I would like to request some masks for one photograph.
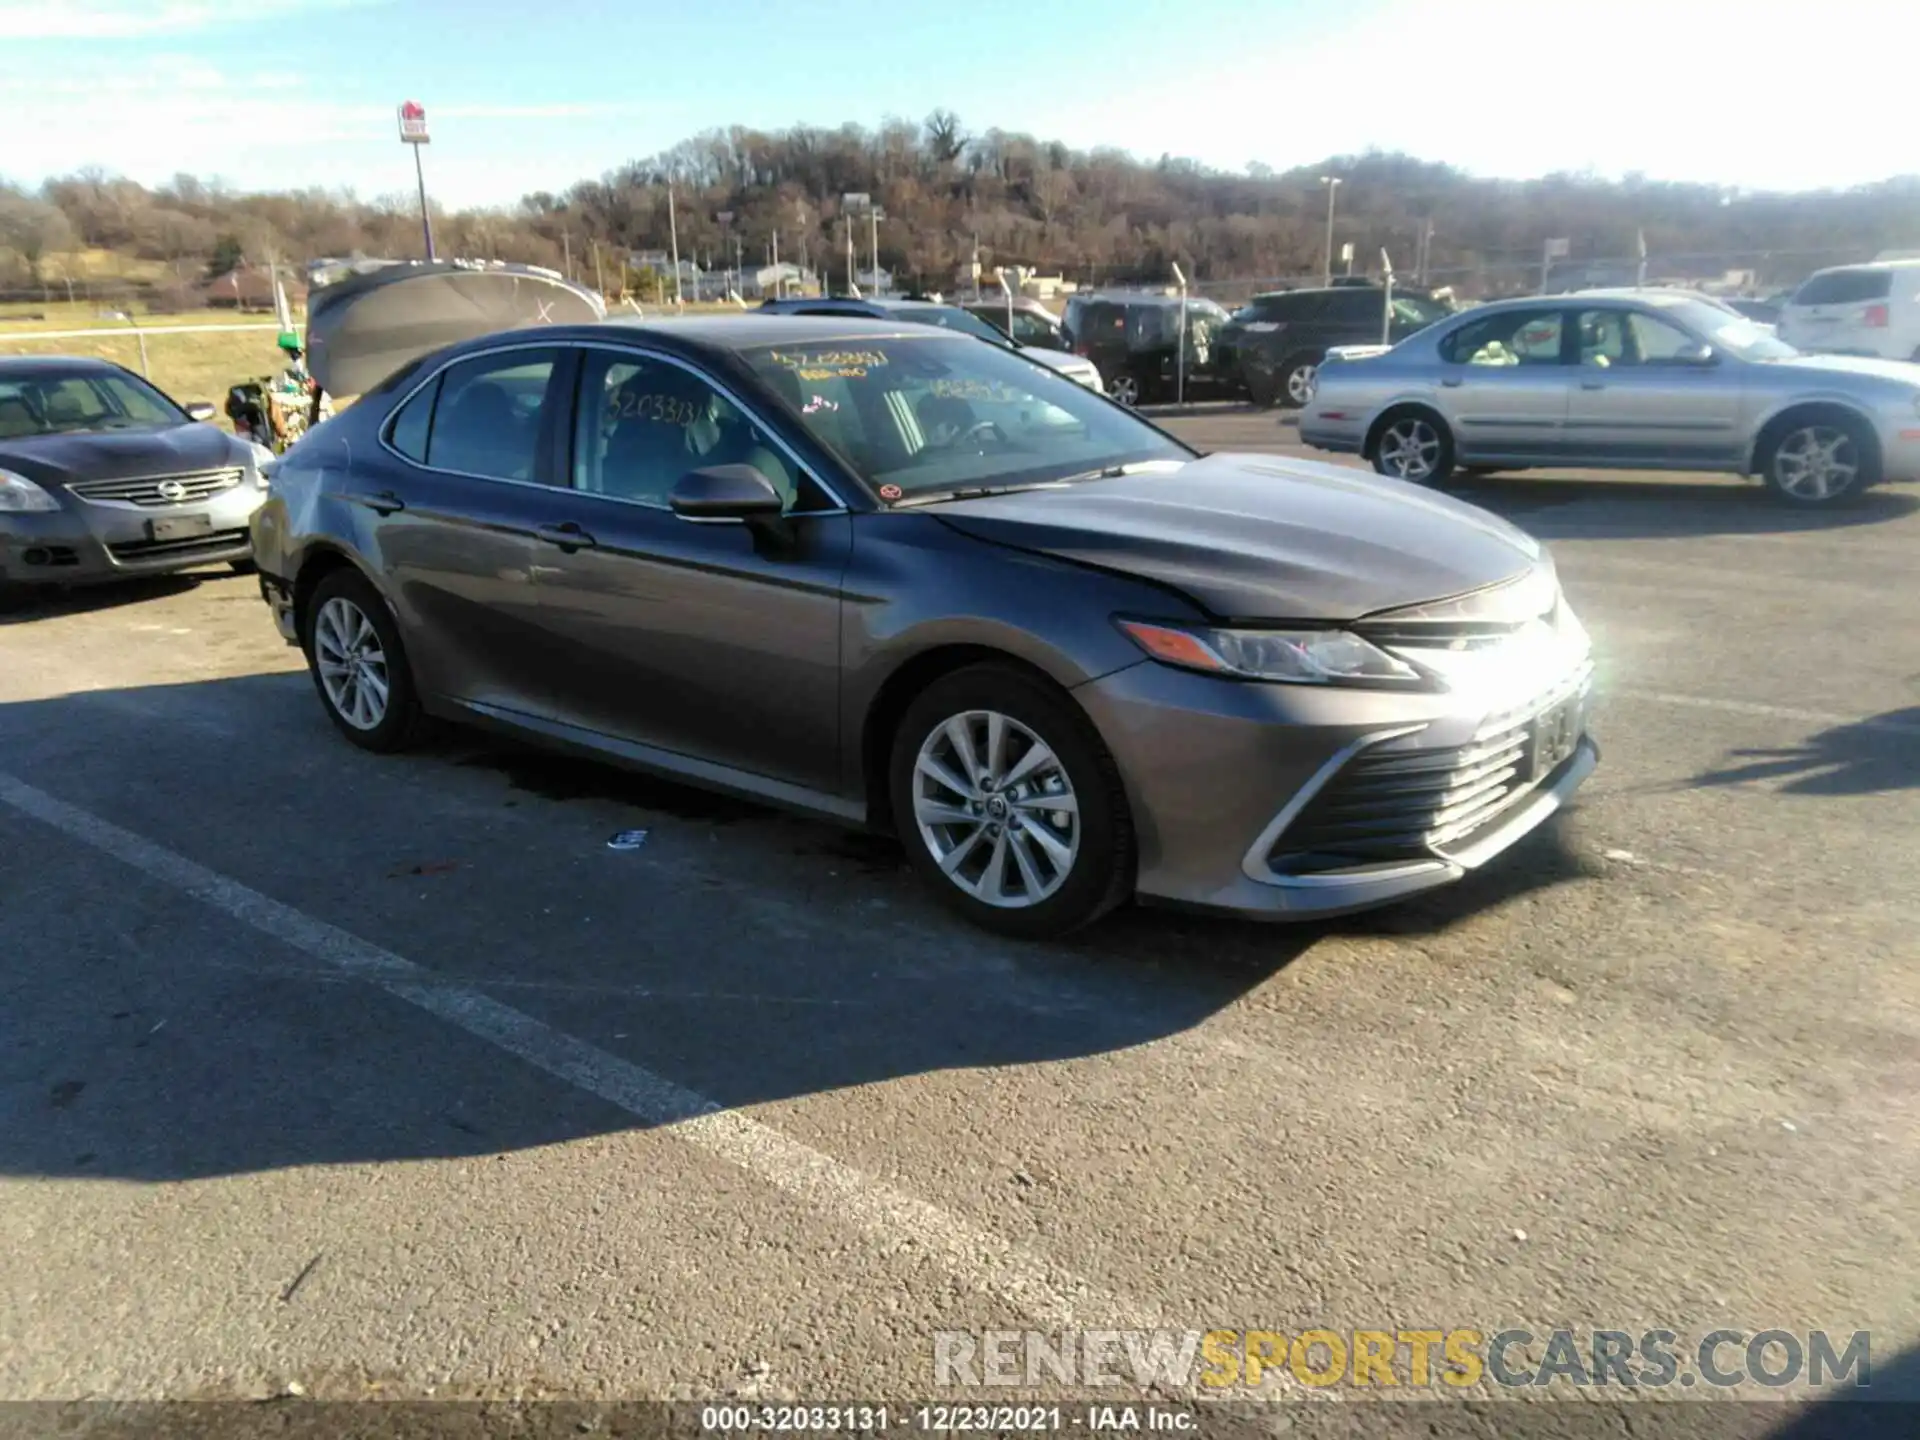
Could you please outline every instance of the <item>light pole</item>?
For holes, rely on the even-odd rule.
[[[876,295],[880,290],[877,229],[879,220],[884,218],[884,212],[877,206],[869,206],[872,261],[872,282]]]
[[[1319,177],[1320,183],[1327,187],[1327,208],[1324,277],[1324,286],[1330,287],[1333,276],[1333,242],[1336,188],[1343,182],[1340,177],[1323,175]]]
[[[684,304],[679,256],[677,245],[677,222],[673,182],[673,174],[669,172],[667,184],[669,207],[671,260],[674,268],[675,303],[677,308],[683,308]]]

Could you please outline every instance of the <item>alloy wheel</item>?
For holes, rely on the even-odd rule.
[[[1409,417],[1394,422],[1380,437],[1376,451],[1377,463],[1382,472],[1394,477],[1413,482],[1424,481],[1434,474],[1441,452],[1441,439],[1431,423],[1421,418]]]
[[[1123,374],[1116,377],[1109,387],[1108,395],[1118,403],[1129,408],[1138,405],[1140,396],[1138,380],[1131,375]]]
[[[1836,498],[1853,488],[1859,476],[1859,456],[1852,436],[1833,426],[1811,425],[1796,430],[1784,437],[1774,453],[1773,476],[1780,489],[1797,500],[1822,501]]]
[[[313,634],[314,661],[326,697],[342,720],[357,730],[372,731],[387,715],[391,683],[387,655],[374,625],[360,607],[346,597],[337,595],[324,602],[315,619]]]
[[[922,841],[945,876],[964,893],[997,908],[1018,909],[1038,904],[1056,893],[1072,873],[1081,842],[1079,804],[1066,769],[1054,750],[1031,728],[996,710],[970,710],[951,717],[931,731],[919,747],[913,774],[912,810]]]
[[[1295,405],[1303,407],[1313,400],[1317,384],[1317,366],[1310,364],[1302,364],[1291,370],[1287,376],[1286,385],[1289,398]]]

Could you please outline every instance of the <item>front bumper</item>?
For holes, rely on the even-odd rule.
[[[1146,662],[1084,686],[1076,693],[1106,738],[1127,786],[1140,846],[1136,891],[1144,898],[1257,918],[1304,919],[1366,909],[1455,881],[1500,855],[1562,807],[1598,764],[1598,748],[1587,731],[1593,668],[1585,661],[1516,697],[1469,703],[1454,695],[1289,686],[1221,680]],[[1537,778],[1529,770],[1543,716],[1562,722],[1570,749]],[[1336,853],[1373,823],[1409,833],[1370,838],[1350,855]]]
[[[0,515],[0,579],[21,584],[85,584],[171,573],[199,566],[250,559],[249,521],[266,494],[245,481],[205,500],[175,506],[139,507],[131,504],[94,502],[63,494],[58,512]],[[188,534],[166,534],[166,524],[187,517],[204,517],[204,531],[195,519]],[[158,535],[153,522],[162,522]]]

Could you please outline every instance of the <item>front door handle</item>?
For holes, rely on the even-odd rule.
[[[1458,388],[1464,383],[1461,377],[1445,377],[1440,382],[1443,387],[1448,388]]]
[[[569,522],[537,526],[533,533],[539,540],[553,545],[567,553],[594,547],[596,543],[595,538],[576,523]]]
[[[1601,390],[1605,388],[1605,382],[1598,379],[1588,379],[1580,382],[1580,388],[1584,390],[1593,391]]]
[[[406,507],[404,500],[397,494],[389,489],[365,497],[363,502],[377,514],[383,517],[400,511],[404,511]]]

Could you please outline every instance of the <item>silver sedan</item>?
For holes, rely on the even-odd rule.
[[[1299,425],[1303,442],[1327,450],[1365,455],[1380,473],[1418,483],[1441,484],[1457,471],[1577,467],[1713,471],[1760,476],[1781,500],[1807,506],[1847,501],[1881,480],[1920,480],[1920,364],[1853,357],[1802,354],[1756,325],[1686,291],[1514,299],[1479,306],[1393,346],[1343,347],[1330,353]]]

